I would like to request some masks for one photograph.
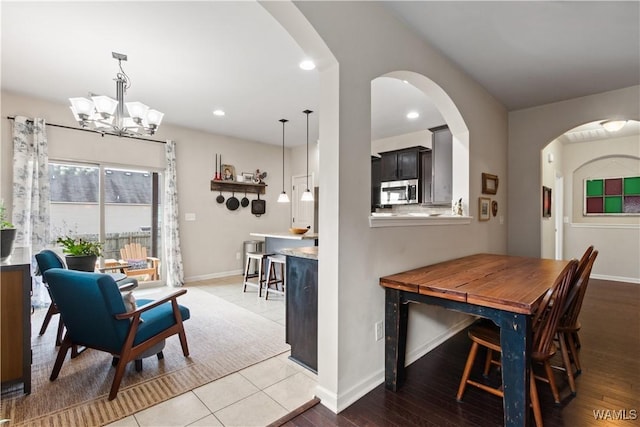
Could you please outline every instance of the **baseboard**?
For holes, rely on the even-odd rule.
[[[316,394],[321,400],[323,405],[335,413],[338,413],[350,406],[369,392],[384,382],[385,378],[384,367],[375,372],[352,387],[337,395],[320,386],[316,387]],[[406,359],[406,367],[435,348],[442,343],[470,325],[476,318],[469,317],[464,319],[449,329],[447,331],[407,354]]]
[[[592,273],[590,277],[594,279],[607,280],[611,281],[624,282],[629,283],[640,284],[640,278],[636,278],[617,276],[594,274]]]
[[[330,410],[335,413],[339,413],[337,403],[337,395],[325,388],[317,384],[315,391],[316,397],[320,399],[323,406],[327,407]]]
[[[239,270],[234,270],[225,272],[215,273],[195,276],[185,277],[184,282],[187,283],[207,280],[221,278],[238,275],[242,275],[243,273],[242,269],[237,269]]]

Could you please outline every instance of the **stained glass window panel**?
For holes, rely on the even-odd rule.
[[[604,211],[606,213],[622,213],[622,196],[608,196],[604,198],[605,202],[605,206]]]
[[[603,194],[603,181],[602,179],[599,179],[595,180],[587,180],[586,185],[586,195],[587,197],[594,196],[602,196]]]
[[[627,195],[640,195],[640,177],[629,177],[624,179],[624,194]]]

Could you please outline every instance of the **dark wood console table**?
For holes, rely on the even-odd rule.
[[[31,308],[30,297],[31,293],[30,254],[22,248],[14,248],[12,255],[7,259],[2,261],[0,265],[0,375],[2,386],[23,382],[24,393],[29,394],[31,390],[31,320],[30,314]]]

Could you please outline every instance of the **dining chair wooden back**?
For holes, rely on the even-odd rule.
[[[579,349],[577,335],[581,327],[578,320],[579,316],[586,292],[593,265],[598,255],[598,251],[588,249],[589,253],[588,257],[584,262],[581,260],[574,276],[571,286],[557,330],[557,338],[561,350],[563,363],[564,367],[572,394],[576,394],[575,376],[581,373],[581,366],[577,349]],[[575,365],[575,374],[573,371]],[[583,264],[581,269],[580,264]]]
[[[590,257],[590,256],[594,250],[594,246],[590,245],[585,251],[582,256],[578,263],[578,266],[575,273],[575,278],[579,277],[588,264]]]
[[[565,267],[545,294],[533,316],[532,325],[533,333],[531,361],[539,362],[544,365],[547,378],[534,377],[533,369],[530,369],[530,396],[537,427],[542,427],[542,415],[535,382],[536,378],[549,382],[555,401],[559,404],[559,396],[549,360],[555,353],[554,336],[562,315],[565,301],[578,264],[578,260],[572,260]],[[496,352],[501,353],[500,338],[500,330],[495,327],[489,327],[485,323],[470,328],[468,334],[472,344],[462,376],[457,395],[457,400],[461,401],[467,384],[471,385],[498,396],[504,397],[503,388],[495,388],[469,378],[479,346],[487,347],[489,353]],[[487,362],[486,367],[490,366]]]

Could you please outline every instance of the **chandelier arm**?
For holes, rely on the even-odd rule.
[[[118,60],[120,71],[120,73],[117,73],[117,78],[120,79],[124,80],[125,84],[124,87],[124,91],[125,91],[131,87],[131,80],[129,76],[125,73],[121,65],[122,61],[121,59]]]

